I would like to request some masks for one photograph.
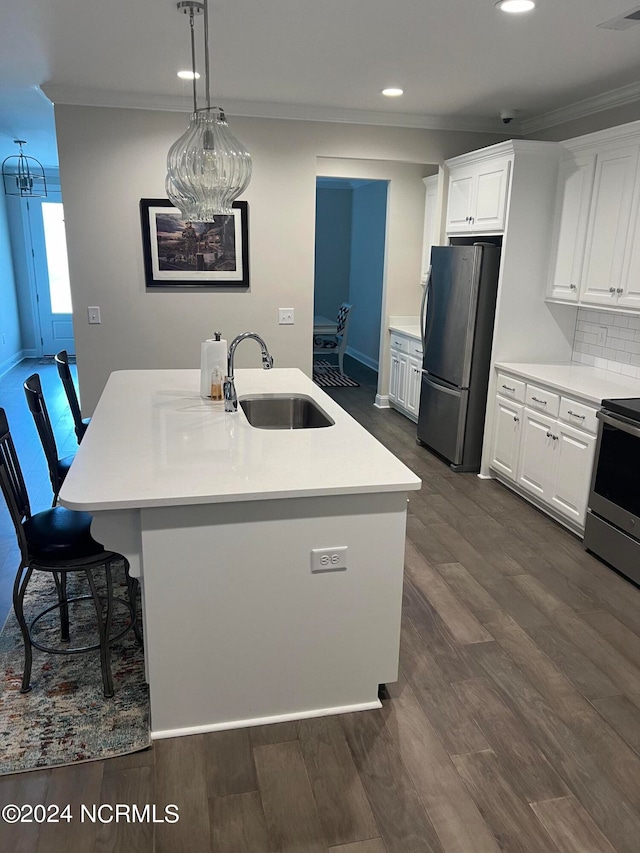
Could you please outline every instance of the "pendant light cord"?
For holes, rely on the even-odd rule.
[[[209,49],[208,38],[209,34],[208,15],[208,0],[204,0],[204,33],[205,55],[205,67],[206,89],[206,99],[207,109],[211,109],[210,88],[209,61]]]
[[[190,25],[191,52],[192,64],[192,73],[193,77],[192,81],[193,99],[193,108],[194,114],[197,110],[197,100],[196,77],[195,37],[194,24],[194,11],[192,6],[189,13]]]

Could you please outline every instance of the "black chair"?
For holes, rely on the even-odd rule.
[[[91,418],[82,419],[81,412],[69,364],[69,358],[66,350],[62,350],[55,355],[54,359],[67,397],[74,421],[76,437],[80,444]]]
[[[73,511],[57,506],[32,516],[27,492],[4,409],[0,408],[0,486],[16,531],[20,552],[20,563],[13,587],[13,606],[23,637],[25,649],[25,661],[21,692],[26,693],[31,689],[32,647],[51,653],[67,655],[99,650],[104,696],[108,698],[115,695],[110,663],[110,646],[133,628],[138,642],[142,641],[136,614],[137,580],[130,577],[128,563],[122,555],[106,550],[92,538],[90,531],[92,517],[88,513]],[[33,638],[33,628],[41,618],[55,609],[60,609],[61,641],[69,642],[69,603],[91,599],[95,606],[99,639],[98,643],[79,647],[50,647]],[[57,602],[41,611],[27,624],[23,607],[27,587],[34,571],[48,572],[52,575],[57,593]],[[129,601],[113,596],[112,563],[123,560]],[[71,573],[83,573],[89,583],[90,594],[67,597],[67,576]],[[114,604],[119,604],[128,609],[130,617],[125,627],[112,637],[111,630]],[[100,596],[94,575],[100,569],[104,569],[106,592]]]
[[[59,459],[53,431],[42,392],[39,374],[32,374],[23,384],[28,405],[33,417],[43,448],[48,467],[53,493],[53,506],[56,503],[61,486],[75,457],[75,453]]]

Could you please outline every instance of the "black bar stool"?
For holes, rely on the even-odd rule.
[[[61,486],[75,457],[75,453],[59,459],[54,435],[47,410],[42,391],[40,378],[38,374],[33,374],[23,383],[28,406],[33,416],[35,423],[43,448],[49,472],[53,493],[53,506],[56,503]]]
[[[90,418],[82,419],[81,412],[69,364],[69,358],[66,350],[62,350],[55,355],[54,359],[67,397],[74,421],[76,435],[79,444],[89,424]]]
[[[72,511],[59,506],[31,515],[29,499],[4,409],[0,408],[0,486],[15,528],[21,555],[13,590],[13,607],[24,639],[25,661],[21,690],[24,694],[31,689],[32,647],[48,653],[68,655],[99,650],[104,696],[110,698],[115,694],[110,662],[110,646],[133,628],[138,642],[143,642],[136,614],[137,580],[129,576],[129,564],[122,555],[104,549],[90,534],[91,517],[88,513]],[[56,609],[60,609],[60,632],[62,642],[69,641],[69,603],[92,599],[95,606],[99,639],[97,643],[78,647],[52,647],[34,639],[33,629],[42,617]],[[57,593],[57,603],[42,609],[28,624],[24,612],[24,600],[28,585],[35,570],[52,574]],[[128,600],[113,597],[112,563],[124,561]],[[67,576],[71,573],[83,573],[88,582],[90,594],[67,598]],[[128,610],[130,618],[124,628],[112,635],[112,620],[114,605],[122,605]],[[104,570],[106,592],[101,596],[96,584],[95,572]]]

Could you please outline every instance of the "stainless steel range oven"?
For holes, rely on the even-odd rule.
[[[597,414],[599,421],[598,435],[585,530],[584,546],[635,582],[640,584],[640,398],[602,400],[603,407]]]

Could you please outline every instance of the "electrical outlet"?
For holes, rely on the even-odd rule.
[[[101,322],[100,308],[97,306],[89,306],[87,310],[88,312],[88,320],[89,324],[100,324]]]
[[[293,308],[279,308],[279,317],[278,321],[280,325],[285,325],[294,324],[295,321],[294,316],[295,313]]]
[[[313,573],[346,570],[347,566],[346,562],[347,550],[347,546],[340,546],[338,547],[311,550],[311,572]]]
[[[599,346],[604,347],[606,346],[607,332],[607,326],[599,326],[597,333],[597,339],[596,344]]]

